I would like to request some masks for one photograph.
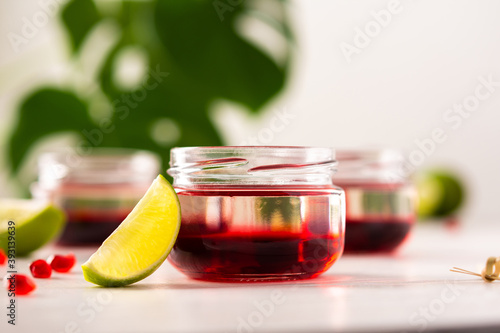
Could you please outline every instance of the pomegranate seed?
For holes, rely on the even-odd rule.
[[[48,262],[54,271],[58,272],[63,273],[69,272],[76,262],[76,258],[75,258],[74,254],[71,253],[65,256],[61,255],[54,255],[50,257],[49,256]]]
[[[33,277],[38,278],[50,278],[52,273],[52,269],[50,265],[44,260],[37,260],[30,264],[30,270],[32,274]]]
[[[6,263],[7,259],[7,257],[4,251],[0,247],[0,265],[4,265]]]
[[[13,275],[8,275],[4,277],[4,285],[8,291],[9,295],[11,293],[16,296],[21,295],[26,295],[30,293],[36,289],[36,284],[29,277],[22,274],[11,274]]]

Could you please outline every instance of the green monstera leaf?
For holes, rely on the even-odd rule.
[[[87,112],[87,105],[79,99],[71,92],[59,90],[55,88],[43,88],[28,96],[21,105],[19,110],[17,123],[8,143],[8,155],[11,166],[15,171],[19,168],[24,157],[36,141],[48,135],[65,132],[79,132],[86,128],[91,128],[95,127]]]
[[[222,23],[217,15],[205,15],[214,11],[212,1],[188,1],[184,3],[174,0],[158,1],[156,12],[156,28],[159,36],[167,52],[171,55],[173,62],[193,81],[197,82],[212,95],[242,103],[255,110],[262,106],[274,93],[282,88],[284,83],[284,71],[265,54],[240,36],[232,29],[234,21],[243,9],[241,6],[225,15],[225,19]],[[196,18],[196,20],[185,20],[186,17]]]
[[[79,51],[96,25],[105,20],[114,22],[121,28],[118,40],[104,57],[98,70],[96,81],[100,96],[104,96],[113,107],[112,112],[103,119],[90,118],[89,106],[96,94],[84,94],[88,100],[81,100],[76,93],[69,90],[42,87],[25,98],[20,107],[18,120],[13,129],[8,146],[10,167],[14,173],[18,171],[25,156],[36,142],[55,132],[75,132],[90,146],[138,148],[157,152],[163,159],[165,169],[168,165],[169,149],[175,146],[223,145],[223,140],[209,117],[214,100],[227,99],[245,106],[255,113],[284,87],[289,66],[288,54],[284,63],[279,64],[267,53],[241,36],[236,27],[238,18],[248,14],[261,18],[282,33],[288,44],[292,43],[291,30],[284,14],[273,19],[274,11],[256,13],[255,1],[247,0],[240,3],[208,0],[196,0],[120,1],[119,10],[101,12],[92,0],[70,0],[63,9],[61,14],[75,60],[80,56]],[[116,82],[116,65],[122,51],[130,47],[139,48],[144,52],[148,69],[138,87],[128,89]],[[269,0],[284,12],[285,3],[279,0]],[[163,135],[159,140],[155,133]]]
[[[91,0],[79,0],[75,1],[71,1],[62,12],[62,19],[68,31],[74,51],[77,52],[82,43],[87,35],[94,26],[96,24],[100,21],[101,17],[97,10],[95,3]]]

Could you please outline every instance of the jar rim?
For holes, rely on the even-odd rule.
[[[55,158],[67,157],[70,154],[77,155],[81,158],[85,158],[90,159],[103,157],[120,158],[129,158],[133,156],[142,155],[147,155],[154,158],[157,158],[157,155],[151,151],[138,149],[117,147],[94,147],[90,153],[81,154],[77,153],[75,149],[71,148],[64,149],[62,148],[55,148],[41,153],[40,158],[45,156]]]
[[[192,147],[172,148],[171,153],[169,174],[174,177],[174,185],[188,186],[194,184],[256,185],[269,184],[277,185],[296,184],[308,184],[312,183],[319,184],[331,183],[331,175],[336,171],[335,149],[328,147],[282,146],[207,146],[203,147]]]
[[[399,170],[402,166],[404,162],[403,154],[399,150],[391,148],[360,148],[358,149],[341,149],[337,150],[337,157],[339,161],[339,169],[334,180],[347,181],[365,181],[388,182],[390,183],[403,181],[399,175]]]
[[[175,147],[171,149],[171,155],[175,154],[184,153],[188,152],[192,154],[197,153],[210,153],[219,154],[239,152],[268,151],[272,151],[276,152],[297,154],[305,151],[318,153],[321,152],[328,152],[333,154],[333,158],[335,158],[335,149],[328,147],[306,146],[191,146],[187,147]]]
[[[356,149],[350,148],[352,149],[337,149],[337,157],[339,161],[347,162],[348,161],[360,161],[371,162],[384,163],[399,162],[403,161],[403,157],[400,151],[396,149],[390,148],[362,148]]]
[[[130,183],[146,181],[152,181],[159,171],[160,161],[158,155],[150,151],[127,148],[99,147],[93,149],[89,154],[78,154],[74,149],[55,149],[42,153],[38,159],[39,183],[43,186],[52,186],[61,181],[78,183],[99,184]]]

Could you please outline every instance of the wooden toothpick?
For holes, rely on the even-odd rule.
[[[481,277],[485,281],[490,283],[496,280],[500,280],[500,257],[490,257],[487,261],[486,266],[483,270],[481,274],[469,271],[461,268],[454,267],[449,271],[453,272]]]

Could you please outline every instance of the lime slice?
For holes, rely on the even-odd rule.
[[[123,286],[137,282],[152,274],[165,260],[173,247],[180,228],[180,205],[176,194],[170,183],[160,174],[154,181],[144,196],[128,216],[120,225],[104,242],[82,267],[85,279],[90,282],[107,287],[114,287]]]
[[[34,200],[10,199],[0,200],[0,248],[7,252],[9,237],[9,230],[12,235],[15,226],[15,247],[17,256],[24,256],[48,243],[59,234],[65,222],[65,217],[62,211],[46,202]]]

